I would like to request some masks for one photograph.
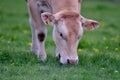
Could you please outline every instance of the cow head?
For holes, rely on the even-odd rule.
[[[56,47],[56,52],[57,54],[55,55],[60,57],[60,62],[63,64],[69,63],[72,64],[77,64],[79,60],[78,59],[77,48],[79,41],[81,38],[83,34],[83,28],[87,30],[92,30],[97,27],[98,27],[99,24],[96,21],[87,19],[81,16],[80,16],[78,12],[68,10],[64,10],[64,11],[59,12],[55,14],[53,14],[46,12],[41,14],[42,19],[45,24],[50,24],[54,26],[53,33],[53,38],[55,42],[57,49]]]

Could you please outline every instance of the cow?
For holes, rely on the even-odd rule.
[[[45,26],[46,24],[54,26],[53,27],[53,39],[56,45],[56,57],[59,57],[60,61],[60,63],[65,64],[78,64],[79,60],[78,58],[77,49],[79,41],[81,38],[83,34],[83,30],[92,30],[98,27],[99,25],[99,23],[97,21],[85,18],[84,17],[80,15],[80,11],[82,0],[27,0],[28,11],[30,16],[29,20],[30,22],[32,34],[32,45],[31,49],[37,56],[37,57],[43,61],[45,61],[47,57],[45,49],[45,40],[47,36],[47,30]]]

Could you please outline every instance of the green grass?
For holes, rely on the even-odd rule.
[[[85,31],[83,36],[78,47],[78,53],[80,61],[78,65],[61,65],[57,59],[55,57],[55,45],[52,39],[52,27],[47,27],[48,29],[48,36],[46,42],[46,49],[48,56],[47,61],[45,62],[39,61],[34,54],[31,53],[29,43],[31,43],[31,31],[29,26],[27,6],[26,5],[25,0],[0,0],[0,80],[119,80],[120,78],[120,8],[120,4],[118,3],[104,2],[92,2],[86,1],[88,2],[83,1],[82,7],[81,14],[86,17],[89,18],[94,19],[100,22],[100,27],[97,29],[93,31]]]

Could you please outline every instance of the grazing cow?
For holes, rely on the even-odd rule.
[[[96,21],[88,19],[85,18],[80,15],[80,9],[82,0],[27,0],[27,3],[30,16],[30,21],[32,32],[32,50],[37,56],[39,58],[42,60],[45,60],[46,58],[46,53],[44,44],[46,36],[47,36],[47,31],[45,25],[45,24],[49,24],[53,26],[53,39],[56,45],[56,57],[59,57],[62,64],[68,64],[66,63],[73,64],[78,64],[79,58],[78,60],[77,48],[79,41],[83,34],[83,28],[87,30],[92,30],[97,27],[98,27],[99,23]]]

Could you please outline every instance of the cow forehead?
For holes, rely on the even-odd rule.
[[[67,29],[70,34],[77,34],[75,35],[79,34],[80,26],[81,28],[79,18],[72,17],[70,18],[66,18],[65,20],[65,24]]]
[[[79,14],[79,13],[73,10],[69,9],[65,10],[63,10],[55,14],[54,15],[57,21],[58,20],[62,18],[64,19],[67,18],[71,18],[75,17],[73,18],[81,16]]]
[[[60,14],[61,18],[65,18],[63,19],[68,18],[75,18],[79,17],[79,13],[70,11]]]
[[[81,26],[80,27],[80,22],[78,18],[70,17],[69,18],[65,18],[64,21],[63,19],[61,23],[61,20],[57,28],[59,33],[65,34],[63,35],[70,37],[68,36],[74,35],[75,37],[79,35]]]
[[[59,22],[60,23],[59,30],[63,32],[64,34],[64,32],[68,34],[79,34],[80,26],[79,13],[72,10],[73,11],[69,10],[65,10],[61,12],[60,11],[57,15],[57,18]],[[61,22],[62,20],[62,24]],[[61,21],[59,21],[59,20],[60,20]]]

